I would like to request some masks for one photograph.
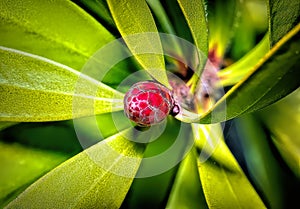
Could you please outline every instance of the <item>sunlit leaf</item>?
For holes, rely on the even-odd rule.
[[[6,143],[0,142],[0,150],[1,148],[0,157],[1,161],[0,184],[0,207],[2,207],[9,201],[14,198],[28,186],[38,178],[68,158],[69,156],[65,154],[55,152],[46,150],[42,150],[26,147],[16,143]]]
[[[169,192],[177,171],[180,162],[187,154],[192,147],[193,141],[190,135],[191,129],[189,124],[184,124],[170,117],[165,128],[164,126],[150,127],[153,129],[142,133],[140,132],[140,138],[145,138],[145,136],[151,139],[151,142],[147,144],[143,159],[135,180],[134,180],[132,185],[122,206],[122,208],[143,208],[146,204],[148,208],[165,208],[165,201],[169,196]],[[157,190],[157,185],[159,185],[159,190]]]
[[[201,117],[200,123],[218,122],[231,119],[240,115],[258,110],[279,100],[299,87],[300,83],[299,76],[300,78],[300,61],[300,44],[299,40],[300,34],[300,24],[299,24],[280,40],[266,55],[262,60],[260,60],[246,77],[230,89],[216,104],[213,108]]]
[[[242,151],[246,163],[247,169],[250,175],[253,180],[254,185],[260,190],[267,201],[267,205],[271,208],[284,208],[283,201],[285,198],[284,191],[284,187],[282,179],[285,178],[282,174],[281,166],[272,152],[271,147],[266,136],[266,134],[258,119],[249,114],[237,119],[236,124],[237,131],[239,135],[239,140],[241,144]]]
[[[300,101],[300,91],[299,89],[294,92],[282,100],[263,110],[258,113],[258,114],[263,122],[267,127],[271,133],[271,137],[275,145],[287,163],[295,174],[300,178],[300,142],[299,138],[300,116],[300,111],[299,107]]]
[[[65,162],[44,176],[33,184],[7,206],[10,208],[66,208],[70,207],[75,208],[119,208],[128,191],[137,170],[142,159],[144,147],[131,141],[133,134],[132,129],[128,129],[122,132],[94,145],[88,149]]]
[[[71,119],[75,117],[93,115],[122,109],[122,102],[123,94],[122,94],[99,82],[87,76],[81,75],[76,71],[66,66],[54,62],[44,58],[23,52],[7,48],[0,47],[1,59],[1,75],[0,96],[1,98],[0,105],[1,114],[0,121],[47,121]]]
[[[236,84],[238,82],[253,69],[260,59],[262,59],[265,54],[269,51],[269,34],[266,34],[264,38],[256,46],[243,57],[233,64],[226,68],[220,71],[219,71],[218,75],[219,75],[221,81],[220,85],[223,86],[228,86]]]
[[[269,21],[270,41],[270,45],[271,47],[275,45],[278,41],[296,25],[300,22],[300,3],[298,0],[282,1],[272,0],[268,0]]]
[[[146,71],[158,81],[168,87],[170,87],[165,70],[165,66],[162,47],[157,29],[154,20],[146,2],[141,0],[129,1],[123,0],[119,1],[115,0],[108,0],[107,2],[114,20],[117,27],[128,47],[132,53]]]
[[[62,1],[58,0],[50,1],[45,0],[37,1],[26,0],[22,1],[18,1],[2,0],[0,4],[0,45],[39,55],[48,58],[66,65],[75,69],[80,70],[89,57],[101,47],[115,38],[99,23],[83,10],[70,1]]]
[[[209,208],[242,208],[251,205],[252,208],[266,208],[260,198],[241,169],[225,143],[222,135],[216,133],[222,132],[220,124],[212,125],[209,133],[203,133],[203,126],[211,126],[209,125],[192,124],[193,131],[199,151],[202,152],[201,147],[197,141],[202,140],[199,136],[208,134],[210,138],[207,143],[214,142],[218,143],[211,143],[212,155],[216,155],[223,156],[222,164],[220,164],[208,156],[205,158],[201,157],[201,153],[198,159],[198,166],[200,178],[206,200]]]
[[[169,34],[176,35],[175,28],[174,30],[174,25],[172,24],[170,19],[167,13],[162,4],[163,3],[158,0],[147,0],[147,3],[153,12],[153,14],[156,18],[156,24],[158,28],[161,27],[162,32]],[[182,58],[183,56],[182,49],[179,43],[178,44],[177,36],[168,36],[168,39],[164,38],[163,42],[162,40],[162,45],[165,52],[166,50],[168,54],[172,54],[178,58]],[[169,44],[168,40],[169,41],[171,42]],[[165,57],[166,59],[169,57]]]
[[[186,0],[178,0],[178,2],[189,26],[192,35],[196,46],[198,49],[198,57],[199,61],[198,65],[198,69],[195,69],[196,73],[200,76],[208,54],[208,29],[206,17],[206,13],[203,1],[198,1],[194,0],[190,1]]]
[[[198,209],[196,208],[203,209],[208,208],[205,198],[203,193],[201,184],[199,180],[199,175],[197,167],[197,156],[194,148],[188,155],[181,163],[178,171],[173,185],[170,194],[166,208],[170,209],[174,208],[175,209],[179,208],[182,209],[191,209],[189,208]]]

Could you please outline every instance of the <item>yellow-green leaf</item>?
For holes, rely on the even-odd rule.
[[[233,64],[218,72],[218,76],[220,77],[220,86],[228,86],[233,85],[239,82],[243,77],[249,73],[259,61],[269,50],[269,34],[266,34],[264,38],[250,51],[243,57]]]
[[[170,88],[170,84],[168,82],[167,75],[165,69],[165,64],[164,60],[162,47],[159,36],[153,17],[147,4],[145,1],[141,0],[125,1],[127,0],[108,0],[107,2],[114,20],[117,27],[128,47],[132,53],[144,69],[155,79],[164,85]]]
[[[181,163],[169,196],[166,208],[171,209],[178,209],[176,208],[185,209],[204,209],[208,208],[202,189],[201,183],[200,183],[198,170],[197,165],[197,157],[196,150],[193,148],[183,161]]]
[[[33,184],[13,201],[9,204],[7,208],[43,208],[47,209],[58,208],[119,208],[125,197],[141,162],[143,154],[144,146],[130,141],[133,136],[132,129],[128,129],[122,132],[96,144],[79,154],[65,162],[44,176]]]
[[[282,100],[276,103],[269,107],[262,110],[258,114],[261,119],[270,132],[272,140],[279,151],[283,158],[296,176],[300,177],[300,139],[299,135],[300,119],[300,111],[299,107],[300,101],[300,92],[299,87],[297,90]]]
[[[52,0],[54,1],[42,0],[37,1],[25,0],[20,1],[10,0],[2,0],[0,3],[0,45],[39,55],[53,60],[78,70],[82,68],[85,62],[100,48],[115,38],[106,29],[87,13],[75,4],[70,1]]]
[[[201,0],[202,1],[192,0],[178,0],[178,2],[185,17],[188,25],[189,27],[194,40],[194,42],[198,50],[197,49],[198,57],[198,64],[197,69],[195,69],[196,72],[198,76],[200,76],[206,61],[206,58],[208,54],[208,29],[204,4],[205,3]]]
[[[50,121],[71,119],[75,117],[85,116],[109,112],[123,109],[122,104],[123,94],[120,93],[105,85],[66,66],[54,62],[45,58],[8,48],[0,47],[1,60],[0,101],[0,121]]]
[[[223,136],[217,133],[222,133],[220,124],[210,125],[206,125],[192,124],[196,145],[202,153],[201,146],[202,142],[198,143],[197,141],[203,141],[200,136],[202,135],[206,135],[212,149],[212,155],[222,156],[221,164],[212,158],[203,158],[198,158],[198,166],[200,178],[206,200],[209,208],[246,208],[251,205],[251,208],[266,208],[264,204],[250,183],[227,146],[224,141]],[[200,133],[206,129],[201,128],[204,126],[211,126],[209,128],[210,132],[206,133]]]
[[[70,156],[52,151],[48,151],[26,147],[16,143],[8,143],[0,142],[0,150],[1,148],[0,157],[1,161],[0,164],[1,168],[0,177],[0,207],[2,208],[4,205],[6,203],[16,196],[30,184],[35,180],[68,158]]]

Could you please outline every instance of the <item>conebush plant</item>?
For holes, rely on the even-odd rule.
[[[300,61],[300,2],[296,0],[285,1],[281,0],[169,0],[165,1],[153,0],[22,0],[1,0],[0,5],[0,149],[0,207],[5,208],[204,208],[290,208],[297,203],[300,183],[300,143],[299,139],[300,111],[299,107]]]

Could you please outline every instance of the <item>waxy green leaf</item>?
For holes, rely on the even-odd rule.
[[[220,86],[228,86],[233,85],[237,83],[246,75],[250,72],[259,61],[269,50],[269,34],[266,34],[264,38],[250,51],[243,57],[233,64],[222,70],[218,72],[218,76],[220,77]]]
[[[26,147],[16,143],[8,143],[0,142],[0,150],[1,148],[0,157],[1,161],[0,184],[0,206],[1,208],[12,199],[14,198],[21,192],[30,184],[38,178],[62,162],[68,158],[69,156],[65,154],[59,153],[53,151],[49,151]]]
[[[86,9],[86,10],[89,14],[94,16],[98,21],[110,29],[109,31],[112,32],[112,30],[115,30],[115,27],[114,22],[108,8],[107,4],[105,0],[71,0],[76,3],[82,8]]]
[[[86,61],[100,48],[114,39],[110,32],[106,29],[82,9],[70,1],[62,1],[58,0],[50,1],[45,0],[35,1],[28,0],[18,1],[2,0],[0,3],[0,45],[7,47],[16,49],[45,57],[61,63],[77,70],[81,69]]]
[[[268,0],[269,21],[270,41],[270,45],[271,47],[275,45],[280,39],[297,25],[300,21],[300,2],[297,0],[282,1],[272,0]]]
[[[195,140],[195,144],[198,148],[200,152],[200,158],[198,158],[198,166],[200,178],[206,200],[209,208],[243,208],[250,205],[253,208],[266,208],[264,204],[250,183],[227,146],[224,141],[220,124],[210,125],[206,125],[192,124]],[[201,144],[203,140],[200,136],[208,136],[207,141],[212,150],[212,153],[207,153],[213,156],[223,156],[221,164],[213,159],[209,155],[204,158],[205,154],[203,156]],[[205,130],[209,130],[209,132],[203,131]],[[207,152],[205,148],[203,152]]]
[[[254,114],[248,114],[240,118],[236,119],[236,127],[239,137],[238,139],[241,145],[241,151],[245,159],[245,163],[247,167],[249,174],[253,180],[254,185],[261,191],[264,197],[266,197],[267,202],[266,204],[271,208],[284,208],[285,191],[284,187],[284,183],[282,179],[286,178],[283,174],[282,176],[283,170],[281,165],[272,151],[270,144],[266,135],[266,131],[264,130],[262,125],[257,118],[252,115]]]
[[[12,49],[1,47],[0,52],[1,67],[0,94],[1,99],[0,104],[0,121],[12,121],[16,122],[27,121],[50,121],[71,119],[77,117],[98,114],[123,109],[122,104],[123,94],[118,92],[107,86],[66,66],[62,65],[41,57]]]
[[[300,44],[299,40],[300,34],[300,24],[299,24],[280,40],[266,55],[263,59],[259,61],[244,79],[231,88],[208,112],[201,116],[200,123],[213,123],[231,119],[240,115],[258,110],[271,104],[282,98],[300,86],[300,79],[296,79],[300,77],[300,61]]]
[[[202,71],[205,64],[208,53],[208,27],[206,17],[206,13],[203,1],[191,0],[193,1],[183,0],[178,0],[178,2],[183,13],[186,19],[187,23],[189,27],[194,40],[194,42],[198,50],[197,52],[198,54],[198,66],[195,70],[195,71],[199,77],[200,76]]]
[[[130,141],[134,136],[133,129],[128,129],[124,131],[96,144],[79,154],[65,162],[44,176],[33,184],[7,206],[7,208],[97,208],[119,208],[126,195],[141,162],[143,154],[144,146]]]
[[[169,196],[168,201],[166,208],[171,209],[175,209],[179,208],[184,209],[191,209],[189,208],[198,209],[196,208],[203,209],[208,208],[202,189],[202,186],[199,179],[199,175],[197,165],[197,154],[195,149],[193,148],[183,161],[181,163]]]
[[[300,177],[300,142],[299,138],[300,116],[300,111],[299,107],[300,101],[300,91],[298,88],[296,91],[286,97],[282,100],[258,112],[258,116],[260,117],[262,121],[268,129],[271,135],[271,137],[275,145],[288,165],[297,177]]]
[[[128,47],[137,60],[146,71],[155,79],[164,85],[170,88],[165,69],[165,64],[164,60],[162,47],[157,29],[152,15],[148,6],[146,2],[141,0],[128,1],[124,0],[108,0],[107,2],[114,20],[117,27]]]

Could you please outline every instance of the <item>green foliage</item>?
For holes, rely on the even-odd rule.
[[[4,168],[0,175],[0,207],[15,208],[267,208],[281,208],[292,205],[297,199],[292,190],[299,185],[299,95],[300,43],[299,2],[295,0],[289,1],[262,1],[252,0],[244,2],[236,0],[225,1],[147,0],[119,1],[115,0],[33,1],[11,1],[5,0],[0,2],[0,165]],[[129,121],[123,114],[123,94],[131,84],[143,80],[154,79],[171,89],[167,69],[179,76],[196,99],[195,109],[185,110],[175,118],[170,116],[161,124],[148,127],[139,127]],[[233,145],[226,138],[237,131],[227,128],[227,122],[233,118],[238,129],[235,139],[239,142]],[[202,97],[202,91],[206,84],[214,91],[207,97]],[[199,51],[192,50],[178,40],[187,40],[196,46]],[[166,43],[159,32],[176,35]],[[218,89],[226,85],[226,94],[219,98]],[[218,71],[215,76],[211,71],[212,65]],[[210,97],[209,108],[204,106]],[[111,42],[121,37],[121,42]],[[223,131],[221,121],[226,121]],[[214,76],[219,78],[214,84]],[[200,80],[201,73],[205,79]],[[212,64],[205,63],[208,59]],[[133,74],[138,71],[145,73]],[[256,112],[247,116],[242,115]]]
[[[12,144],[8,143],[0,142],[1,153],[0,151],[1,166],[6,169],[3,169],[0,174],[0,200],[1,202],[0,207],[3,207],[5,203],[11,200],[28,186],[40,177],[55,167],[59,164],[67,159],[69,155],[64,154],[52,151],[45,151],[28,147],[23,146],[19,144]]]
[[[132,53],[146,71],[148,71],[151,76],[158,81],[168,87],[170,87],[165,70],[165,65],[163,55],[162,47],[154,20],[151,14],[150,10],[145,1],[138,0],[132,1],[120,1],[108,0],[108,4],[113,17],[117,27],[128,47]]]
[[[293,171],[298,178],[300,176],[299,159],[300,141],[298,136],[299,132],[298,128],[300,122],[299,118],[300,116],[299,111],[300,93],[298,88],[297,90],[282,100],[277,103],[270,106],[262,111],[258,112],[258,114],[262,121],[268,128],[270,132],[272,140],[284,159]]]
[[[195,144],[200,150],[206,152],[210,151],[203,144],[203,139],[209,132],[209,137],[205,137],[208,141],[206,142],[210,144],[210,148],[212,152],[212,157],[201,163],[201,153],[198,159],[198,166],[200,178],[203,187],[203,191],[209,208],[228,208],[233,207],[235,208],[244,207],[251,202],[252,208],[265,208],[264,204],[250,183],[228,148],[224,142],[221,131],[221,127],[219,124],[215,125],[203,125],[193,124],[193,130],[195,138]]]
[[[0,2],[0,13],[1,17],[0,26],[0,45],[16,49],[42,56],[64,64],[75,69],[80,70],[89,57],[95,53],[100,47],[106,44],[114,38],[105,28],[73,3],[66,1],[34,1],[26,0],[19,2],[5,0]]]
[[[40,208],[42,202],[43,208],[65,208],[69,207],[76,208],[119,208],[130,186],[141,161],[143,153],[143,147],[127,140],[126,135],[132,133],[127,129],[91,147],[60,165],[51,172],[47,174],[33,184],[23,193],[16,199],[9,204],[6,208]]]
[[[298,25],[278,42],[263,59],[258,62],[250,73],[226,93],[226,95],[218,101],[214,107],[203,116],[200,122],[205,123],[218,122],[234,118],[240,115],[258,110],[267,106],[273,103],[287,95],[299,87],[300,81],[294,78],[300,77],[299,67],[300,52],[299,54],[300,46],[299,40],[300,32],[300,23]],[[224,112],[224,105],[226,105],[226,112]]]
[[[194,40],[194,42],[196,46],[200,52],[198,52],[199,63],[197,69],[195,69],[195,72],[200,76],[202,71],[205,64],[206,58],[208,54],[208,36],[207,21],[205,17],[205,10],[204,5],[202,1],[196,1],[178,0],[178,2],[184,15]]]
[[[1,111],[1,115],[0,120],[5,121],[20,121],[24,122],[33,121],[53,121],[71,119],[77,117],[103,113],[112,111],[112,106],[116,105],[117,110],[122,108],[122,100],[124,95],[101,83],[86,76],[82,76],[76,71],[70,68],[38,56],[2,47],[0,49],[2,66],[0,70],[2,75],[1,92],[0,94],[2,99],[0,103]],[[87,109],[74,110],[74,102],[75,107],[81,105]],[[97,106],[93,112],[89,109],[94,103]],[[117,99],[121,101],[116,103]]]

